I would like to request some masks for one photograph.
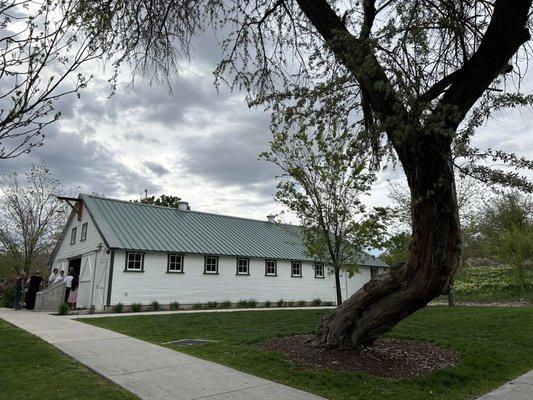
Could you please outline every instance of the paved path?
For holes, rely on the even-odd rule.
[[[528,400],[533,399],[533,369],[527,373],[511,381],[497,389],[479,398],[478,400]]]
[[[200,359],[105,329],[86,324],[67,318],[63,318],[43,313],[16,311],[0,307],[0,318],[45,340],[80,362],[143,399],[158,400],[180,399],[241,400],[319,400],[323,398],[293,388],[260,378],[214,363]]]

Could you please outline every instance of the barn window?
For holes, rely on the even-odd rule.
[[[239,275],[249,275],[249,259],[247,258],[237,258],[237,269],[236,274]]]
[[[291,263],[291,277],[302,277],[302,267],[301,262],[298,262],[294,261],[292,262]]]
[[[88,223],[86,222],[84,223],[83,223],[81,231],[81,236],[80,240],[82,241],[86,240],[87,236]]]
[[[204,274],[218,274],[218,257],[216,256],[205,256],[204,269]]]
[[[379,274],[378,267],[370,267],[370,270],[371,278],[373,278],[377,276]]]
[[[140,252],[127,252],[126,255],[126,262],[125,271],[134,272],[143,272],[144,270],[144,253]]]
[[[267,259],[265,262],[265,275],[268,276],[277,276],[277,261],[275,260],[271,260]]]
[[[167,272],[176,273],[183,273],[183,255],[181,254],[168,254],[167,267]]]
[[[315,266],[315,278],[323,278],[325,277],[324,270],[324,264],[322,263],[316,263]]]
[[[76,242],[77,229],[75,226],[73,229],[72,227],[71,233],[70,244],[75,244]]]

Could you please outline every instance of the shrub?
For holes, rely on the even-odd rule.
[[[193,309],[200,309],[204,308],[204,305],[201,303],[196,303],[194,304],[193,305]]]
[[[116,313],[122,313],[123,309],[123,304],[121,303],[117,303],[117,304],[113,306],[113,312]]]
[[[317,298],[312,300],[312,305],[315,306],[320,306],[322,302],[321,299]]]
[[[220,303],[220,308],[231,308],[232,302],[229,300],[225,300]]]
[[[333,304],[333,302],[329,301],[325,302],[323,302],[323,305],[326,306],[332,306]]]
[[[257,305],[257,300],[254,299],[244,300],[241,299],[237,304],[239,308],[255,308]]]
[[[279,307],[283,307],[285,305],[285,301],[282,299],[281,299],[277,301],[277,306]]]
[[[59,315],[67,315],[69,312],[70,311],[69,306],[66,302],[64,302],[59,305],[58,312]]]
[[[264,307],[268,308],[271,307],[272,303],[270,300],[268,300],[264,303]]]
[[[294,301],[289,301],[284,304],[288,307],[293,307],[294,305]]]
[[[216,301],[211,301],[206,303],[206,308],[209,309],[214,309],[218,307],[219,303]]]
[[[7,288],[6,288],[0,300],[0,307],[2,307],[13,308],[14,306],[16,295],[16,288],[15,286],[11,286]]]
[[[140,312],[142,309],[142,305],[139,303],[133,303],[131,306],[131,311],[134,312]]]
[[[156,301],[155,300],[151,302],[150,309],[153,311],[159,311],[161,308],[160,304]]]
[[[88,309],[89,314],[94,314],[95,312],[95,306],[93,305],[91,305]]]
[[[170,306],[170,310],[179,310],[180,308],[180,304],[177,302],[172,302],[171,304],[170,302],[169,308]]]
[[[306,302],[305,300],[302,300],[298,301],[297,305],[300,307],[304,307],[306,306]]]

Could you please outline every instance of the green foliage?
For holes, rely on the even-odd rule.
[[[259,343],[273,338],[301,334],[313,334],[320,319],[330,311],[309,309],[205,314],[180,314],[123,318],[100,318],[83,321],[157,344],[177,339],[200,338],[217,341],[209,346],[180,347],[179,351],[218,363],[267,379],[304,390],[332,400],[353,399],[406,400],[426,400],[432,398],[443,400],[464,400],[476,398],[533,368],[533,354],[531,350],[531,333],[533,329],[533,309],[529,307],[500,308],[496,307],[443,307],[435,306],[421,310],[403,321],[389,333],[388,337],[429,343],[458,351],[461,360],[457,366],[416,378],[402,379],[382,378],[359,372],[342,372],[332,369],[320,370],[313,366],[303,366],[290,361],[282,354],[260,348]],[[177,349],[172,344],[167,347]]]
[[[389,265],[394,265],[406,261],[409,253],[409,247],[411,239],[411,235],[406,232],[401,232],[391,236],[385,243],[386,250],[378,257],[383,261]]]
[[[178,310],[180,309],[180,305],[179,303],[175,301],[175,302],[170,303],[170,310]]]
[[[204,304],[200,303],[196,303],[194,304],[193,305],[193,309],[202,309],[204,308]]]
[[[161,308],[160,304],[156,301],[155,300],[151,302],[150,307],[151,311],[159,311]]]
[[[293,307],[294,305],[294,301],[287,301],[283,304],[285,304],[285,306],[289,307]]]
[[[232,304],[233,303],[229,300],[223,300],[225,301],[221,301],[220,306],[220,308],[225,308],[223,309],[231,308]]]
[[[278,179],[276,200],[294,212],[299,218],[303,227],[303,238],[307,254],[315,260],[329,267],[335,272],[346,271],[350,276],[357,272],[361,263],[361,251],[370,247],[380,247],[385,237],[388,214],[386,208],[376,207],[369,209],[361,200],[368,194],[376,175],[368,169],[368,160],[359,153],[355,142],[357,138],[348,131],[339,131],[334,125],[317,131],[313,130],[307,132],[299,130],[293,134],[285,132],[277,133],[271,143],[271,151],[261,154],[264,159],[277,165],[283,173]],[[336,289],[340,297],[340,288]]]
[[[333,302],[329,301],[327,301],[322,303],[324,304],[322,305],[327,306],[333,306]]]
[[[8,286],[5,290],[1,298],[0,299],[0,307],[14,308],[14,305],[16,297],[16,288],[13,284],[12,286]]]
[[[237,304],[238,308],[255,308],[257,305],[257,300],[253,299],[247,299],[249,300],[240,299]]]
[[[301,300],[300,301],[299,300],[297,304],[299,307],[303,307],[307,305],[305,304],[307,304],[305,300]]]
[[[133,303],[131,306],[131,311],[134,312],[138,312],[142,311],[142,307],[141,303]]]
[[[154,205],[174,208],[178,208],[182,198],[175,196],[171,196],[162,194],[159,198],[152,196],[140,199],[141,200],[134,200],[134,202],[141,202],[139,203]]]
[[[323,301],[319,298],[314,299],[312,301],[312,305],[315,306],[320,306],[322,302]]]
[[[495,266],[489,266],[463,267],[459,269],[454,280],[453,294],[457,301],[491,302],[508,301],[516,301],[523,298],[529,301],[533,301],[533,276],[530,269],[530,275],[526,274],[525,281],[523,285],[516,273],[515,267],[508,265],[499,265]]]
[[[285,301],[282,299],[281,299],[277,301],[277,306],[279,307],[283,307],[285,305]]]
[[[118,304],[117,302],[117,304],[113,306],[113,312],[116,313],[122,313],[123,309],[123,304],[119,302]]]
[[[218,308],[219,304],[217,301],[210,301],[206,303],[206,308],[209,309],[213,309]]]
[[[94,314],[95,312],[95,305],[91,305],[88,309],[89,314]]]
[[[66,315],[70,312],[70,308],[68,304],[69,303],[63,302],[65,303],[61,303],[58,308],[58,314],[61,315]]]
[[[271,307],[272,303],[270,300],[268,300],[264,303],[264,307],[268,308]]]
[[[533,264],[533,225],[523,225],[522,227],[516,226],[510,230],[501,235],[497,250],[498,256],[501,261],[509,263],[515,270],[517,280],[523,290],[527,284],[526,279],[526,269],[531,269]]]
[[[512,236],[520,236],[520,231],[527,235],[533,228],[533,201],[530,196],[526,196],[522,195],[517,192],[509,192],[500,195],[491,197],[483,204],[479,207],[471,223],[463,229],[464,256],[469,259],[482,258],[502,261],[509,253],[506,249],[507,246],[501,247],[500,244],[504,238],[503,236],[507,236],[507,240],[513,240]]]

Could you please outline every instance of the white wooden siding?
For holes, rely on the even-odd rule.
[[[277,277],[265,276],[265,259],[250,259],[250,275],[236,275],[236,257],[219,256],[219,275],[204,274],[204,256],[184,254],[184,273],[167,273],[167,253],[149,252],[145,253],[144,272],[125,272],[125,252],[117,250],[115,254],[111,299],[111,304],[121,303],[126,304],[138,303],[147,304],[155,300],[162,304],[166,304],[176,301],[182,304],[204,303],[208,301],[220,301],[229,300],[235,303],[242,299],[255,299],[259,302],[270,301],[275,302],[281,298],[287,301],[312,300],[318,298],[324,301],[334,302],[336,297],[334,277],[327,273],[324,279],[314,277],[314,270],[311,263],[302,263],[302,277],[291,277],[290,261],[277,261]],[[362,266],[361,271],[350,279],[342,278],[342,282],[348,281],[348,295],[352,294],[370,279],[370,269]],[[343,297],[346,295],[346,285],[344,282]]]
[[[51,264],[51,269],[56,267],[60,270],[65,270],[65,277],[68,273],[68,263],[69,259],[81,257],[80,276],[80,285],[78,293],[78,307],[87,307],[93,304],[97,309],[101,309],[105,304],[105,298],[103,304],[100,299],[104,296],[106,288],[101,286],[103,282],[107,282],[107,267],[109,256],[106,250],[104,243],[84,205],[83,207],[82,218],[79,222],[76,215],[70,216],[64,236],[59,244],[53,260]],[[81,241],[81,232],[83,223],[87,223],[87,236],[85,240]],[[76,242],[70,245],[71,232],[74,227],[77,227],[76,238]],[[100,250],[98,250],[100,244],[102,245]]]

